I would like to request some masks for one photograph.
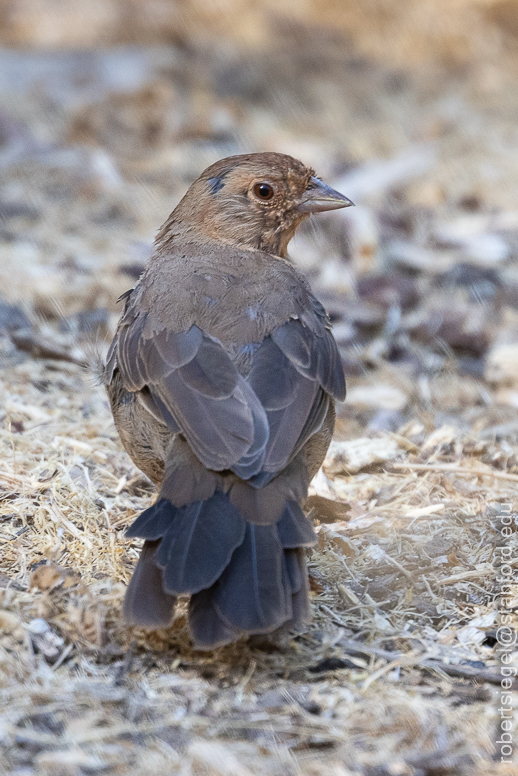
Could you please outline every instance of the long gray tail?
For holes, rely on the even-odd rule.
[[[173,506],[169,500],[162,498],[140,515],[127,532],[127,536],[146,539],[137,567],[127,590],[124,606],[124,615],[128,623],[151,627],[166,627],[172,623],[176,600],[179,595],[190,595],[189,620],[196,647],[208,650],[230,642],[245,634],[261,634],[273,632],[284,624],[299,628],[308,618],[308,580],[303,548],[315,543],[315,535],[311,524],[296,501],[288,500],[277,523],[266,525],[247,521],[225,493],[218,489],[210,498],[180,507]]]

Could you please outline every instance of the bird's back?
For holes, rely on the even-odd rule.
[[[176,243],[173,250],[152,259],[140,282],[128,300],[127,313],[150,314],[146,331],[157,330],[162,327],[178,332],[185,331],[195,324],[227,346],[261,342],[276,327],[293,318],[311,314],[314,298],[304,277],[290,261],[276,257],[259,250],[242,249],[222,244]]]

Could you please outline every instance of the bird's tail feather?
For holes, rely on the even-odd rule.
[[[124,603],[124,618],[130,624],[151,627],[167,627],[172,623],[176,602],[176,597],[167,594],[163,588],[161,570],[155,565],[155,554],[160,540],[145,542],[136,568],[126,592]]]
[[[139,516],[126,535],[146,539],[139,563],[127,591],[124,610],[126,620],[133,624],[158,627],[169,625],[173,616],[176,596],[190,594],[189,620],[197,648],[211,649],[230,642],[244,634],[269,633],[288,623],[298,628],[308,617],[308,584],[303,547],[314,544],[315,537],[311,524],[296,501],[287,501],[279,521],[269,525],[264,525],[264,515],[257,524],[246,520],[224,492],[217,490],[210,498],[181,507],[174,507],[169,500],[163,498]]]

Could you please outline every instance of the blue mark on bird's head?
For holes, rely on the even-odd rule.
[[[224,187],[224,179],[227,173],[220,174],[222,175],[214,177],[208,179],[209,188],[212,195],[214,195]]]

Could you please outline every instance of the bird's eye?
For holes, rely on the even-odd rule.
[[[253,192],[256,197],[264,201],[271,200],[274,195],[274,189],[270,184],[265,182],[254,184]]]

